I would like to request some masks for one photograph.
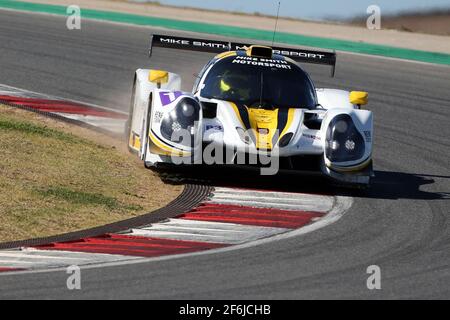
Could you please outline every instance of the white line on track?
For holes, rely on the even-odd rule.
[[[51,112],[51,113],[70,119],[83,122],[92,126],[97,127],[116,133],[123,133],[124,131],[126,120],[122,119],[116,119],[86,115],[73,114],[67,113]]]
[[[245,225],[228,223],[190,220],[180,219],[171,219],[167,222],[152,224],[149,228],[132,229],[131,235],[172,239],[176,240],[193,241],[209,242],[229,244],[237,244],[252,241],[282,233],[288,232],[291,229],[269,227],[265,227]]]
[[[104,129],[117,134],[122,134],[124,131],[126,120],[124,119],[118,119],[79,114],[72,114],[69,112],[63,112],[49,111],[50,113],[74,120],[80,121],[90,125]],[[15,97],[30,98],[36,99],[55,100],[57,101],[74,103],[107,111],[114,112],[118,114],[128,114],[121,111],[103,107],[97,105],[59,97],[42,94],[9,86],[0,84],[0,95],[7,95]]]
[[[252,199],[246,199],[244,198],[238,201],[237,199],[228,199],[219,197],[213,199],[208,202],[210,203],[230,205],[237,205],[253,207],[262,208],[270,208],[284,210],[313,211],[317,211],[321,212],[330,210],[332,205],[325,203],[290,203],[286,201],[274,199],[272,200],[268,199],[269,201],[264,200],[256,201]]]
[[[313,196],[313,197],[300,194],[296,196],[294,195],[284,196],[281,194],[272,193],[268,193],[265,195],[260,193],[256,194],[241,192],[243,193],[221,193],[219,192],[214,194],[214,199],[220,199],[218,198],[227,199],[250,199],[256,200],[254,199],[265,200],[277,200],[294,202],[301,203],[308,203],[320,201],[320,200],[329,202],[330,197],[321,197]]]
[[[330,196],[300,193],[281,192],[269,191],[258,191],[242,189],[221,188],[217,188],[214,193],[214,195],[210,200],[211,203],[233,204],[245,204],[251,206],[266,208],[276,208],[293,210],[316,211],[326,212],[332,209],[334,199]]]
[[[19,250],[0,251],[0,267],[4,267],[21,269],[38,268],[57,268],[66,267],[72,265],[82,265],[101,264],[110,262],[127,261],[139,259],[139,257],[105,254],[86,253],[80,252],[62,251],[42,250],[30,248],[26,248]]]
[[[44,99],[55,100],[74,103],[93,107],[108,111],[114,112],[119,114],[128,115],[128,112],[126,112],[119,110],[98,105],[91,103],[81,101],[72,99],[68,99],[61,97],[50,95],[40,93],[32,91],[11,86],[3,84],[0,84],[0,91],[7,93],[15,92],[18,94],[13,96],[25,97],[34,98],[40,98]]]

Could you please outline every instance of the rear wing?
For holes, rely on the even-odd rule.
[[[228,51],[243,50],[251,46],[251,44],[239,43],[215,40],[210,40],[193,38],[158,35],[155,34],[151,36],[149,54],[151,56],[154,47],[178,49],[214,53],[220,53]],[[298,62],[326,65],[332,66],[331,76],[334,78],[336,61],[336,52],[330,52],[290,48],[272,47],[274,54],[279,54],[290,58]]]

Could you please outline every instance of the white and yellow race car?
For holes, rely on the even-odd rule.
[[[232,165],[260,169],[262,174],[275,174],[281,171],[292,171],[304,173],[318,173],[347,184],[367,185],[373,175],[372,160],[373,117],[371,111],[360,108],[368,102],[367,92],[316,88],[309,75],[300,67],[299,63],[317,63],[331,66],[333,75],[336,62],[336,53],[288,48],[282,48],[160,35],[152,35],[150,55],[154,47],[159,47],[217,53],[218,54],[203,67],[191,93],[181,91],[181,80],[179,75],[167,71],[143,69],[136,70],[127,131],[129,149],[138,154],[147,167],[157,167],[162,164],[187,165]]]

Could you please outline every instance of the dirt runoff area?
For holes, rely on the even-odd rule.
[[[146,169],[138,159],[127,152],[125,143],[92,131],[44,117],[34,113],[0,105],[0,242],[6,242],[55,235],[89,228],[115,222],[147,213],[167,204],[181,193],[182,187],[164,184],[152,171]]]
[[[446,53],[450,54],[450,36],[424,34],[393,30],[383,28],[383,21],[381,30],[370,30],[364,27],[345,24],[316,22],[281,18],[278,24],[278,31],[311,36],[337,39],[391,46],[410,49]],[[78,5],[82,8],[104,10],[181,20],[227,25],[248,28],[268,30],[273,30],[275,23],[275,19],[271,17],[212,11],[159,5],[155,3],[144,4],[140,3],[130,3],[125,0],[27,0],[28,2],[67,5]]]

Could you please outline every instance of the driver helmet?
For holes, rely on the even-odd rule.
[[[220,90],[222,94],[236,95],[243,99],[250,99],[250,90],[249,85],[250,87],[249,79],[246,75],[233,73],[227,70],[222,76],[220,83]]]

